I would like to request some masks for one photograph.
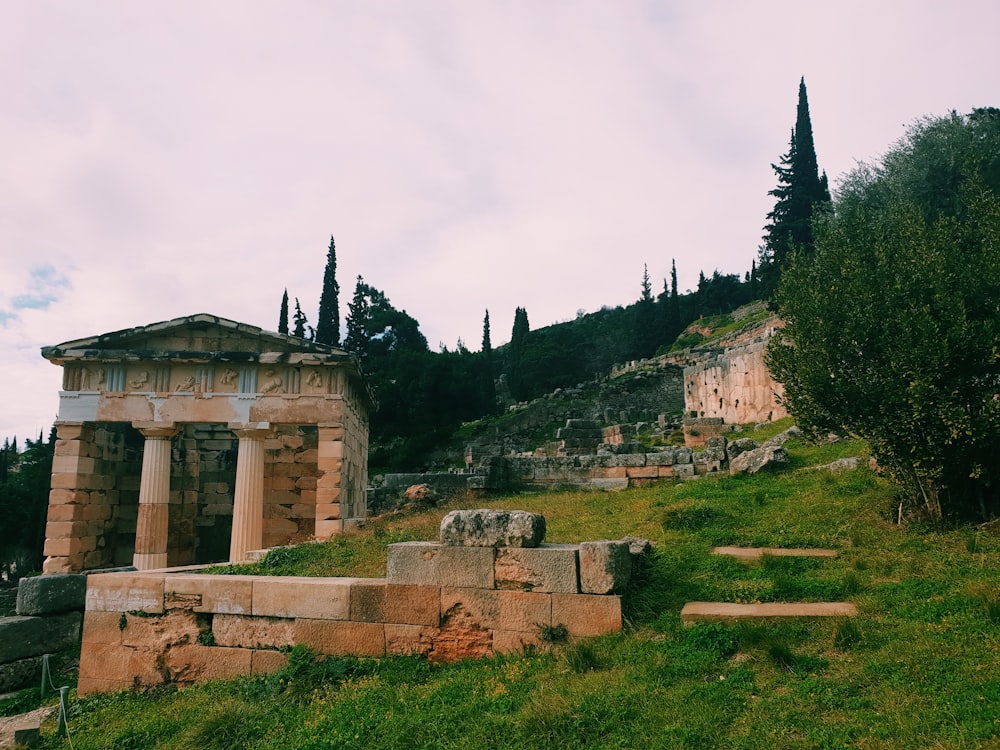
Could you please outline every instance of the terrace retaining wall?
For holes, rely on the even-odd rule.
[[[78,688],[79,694],[170,684],[186,685],[205,680],[274,672],[286,664],[286,647],[302,643],[322,654],[349,654],[366,657],[416,653],[440,662],[544,646],[549,629],[564,625],[570,639],[616,631],[622,628],[620,589],[627,581],[607,563],[629,545],[625,542],[592,542],[579,545],[542,545],[532,548],[465,547],[422,542],[389,545],[386,579],[279,577],[199,574],[187,569],[89,575]]]

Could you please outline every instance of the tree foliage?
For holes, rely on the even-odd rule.
[[[874,457],[899,484],[908,500],[923,504],[931,513],[966,519],[994,517],[1000,512],[1000,110],[991,109],[919,121],[877,165],[859,167],[844,180],[832,214],[817,218],[815,255],[797,252],[782,279],[777,298],[786,327],[770,346],[767,359],[775,377],[785,385],[784,401],[803,426],[816,433],[837,429],[868,439]]]
[[[287,335],[289,332],[289,309],[287,289],[284,289],[279,312],[278,332]]]
[[[23,452],[18,452],[16,439],[12,442],[6,439],[0,453],[0,571],[10,578],[17,578],[29,572],[41,570],[55,436],[54,429],[46,441],[40,434],[37,441],[27,440]]]
[[[334,238],[331,234],[325,268],[314,340],[318,343],[336,346],[340,345],[339,287],[336,277],[336,251]]]
[[[767,299],[773,295],[790,253],[795,250],[811,252],[814,245],[812,219],[815,212],[829,205],[830,197],[825,173],[821,175],[818,168],[806,89],[803,77],[799,87],[796,124],[792,131],[788,152],[781,157],[780,163],[771,165],[778,178],[778,185],[768,193],[776,198],[774,209],[767,215],[768,223],[765,227],[764,245],[760,248],[760,263],[757,273],[760,284],[759,293]]]
[[[294,325],[292,335],[299,338],[306,338],[307,317],[305,315],[302,311],[298,298],[296,296],[295,301],[295,310],[293,318]]]

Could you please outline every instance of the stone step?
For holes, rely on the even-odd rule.
[[[771,548],[767,547],[755,548],[728,546],[714,547],[711,553],[716,554],[730,556],[745,560],[758,560],[765,556],[781,556],[827,558],[837,557],[837,550],[814,548]]]
[[[858,614],[856,606],[849,602],[777,603],[763,603],[745,604],[721,602],[688,602],[681,610],[681,621],[686,625],[702,622],[728,622],[772,618],[852,617]]]

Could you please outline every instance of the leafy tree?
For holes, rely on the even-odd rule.
[[[6,458],[7,474],[0,477],[0,572],[5,572],[9,578],[17,578],[28,572],[41,569],[52,464],[55,442],[54,428],[46,441],[40,433],[37,441],[27,440],[24,451],[18,454],[15,439],[13,444],[6,441],[2,452]]]
[[[317,324],[315,331],[315,342],[339,347],[340,341],[339,292],[339,285],[336,279],[336,251],[334,238],[331,234],[324,274]]]
[[[292,335],[299,338],[306,338],[307,319],[302,310],[298,298],[295,298],[295,310],[293,318],[294,324],[293,333]]]
[[[285,289],[283,293],[279,314],[278,332],[287,335],[289,332],[289,310],[287,289]]]
[[[768,193],[777,199],[773,209],[768,215],[764,245],[760,248],[760,264],[758,272],[762,297],[769,298],[773,295],[789,254],[794,249],[811,252],[814,245],[812,219],[817,210],[827,206],[830,200],[826,174],[819,174],[804,78],[801,78],[799,87],[796,123],[791,134],[789,151],[781,157],[780,164],[771,166],[778,178],[779,185]]]
[[[1000,235],[1000,110],[992,109],[921,120],[876,165],[859,167],[844,180],[832,213],[816,220],[816,254],[796,253],[782,279],[776,301],[786,326],[768,349],[768,364],[784,387],[784,399],[791,413],[814,434],[837,429],[869,440],[873,456],[900,487],[904,500],[921,504],[932,514],[965,519],[986,519],[1000,514]]]

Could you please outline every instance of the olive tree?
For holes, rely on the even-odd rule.
[[[784,403],[804,428],[816,434],[836,429],[868,440],[875,459],[900,486],[904,498],[923,505],[934,515],[965,519],[987,519],[1000,514],[1000,109],[981,109],[969,114],[922,119],[877,164],[859,167],[842,181],[831,212],[815,217],[815,255],[796,254],[780,283],[777,301],[785,326],[768,349],[768,366],[784,387]]]

